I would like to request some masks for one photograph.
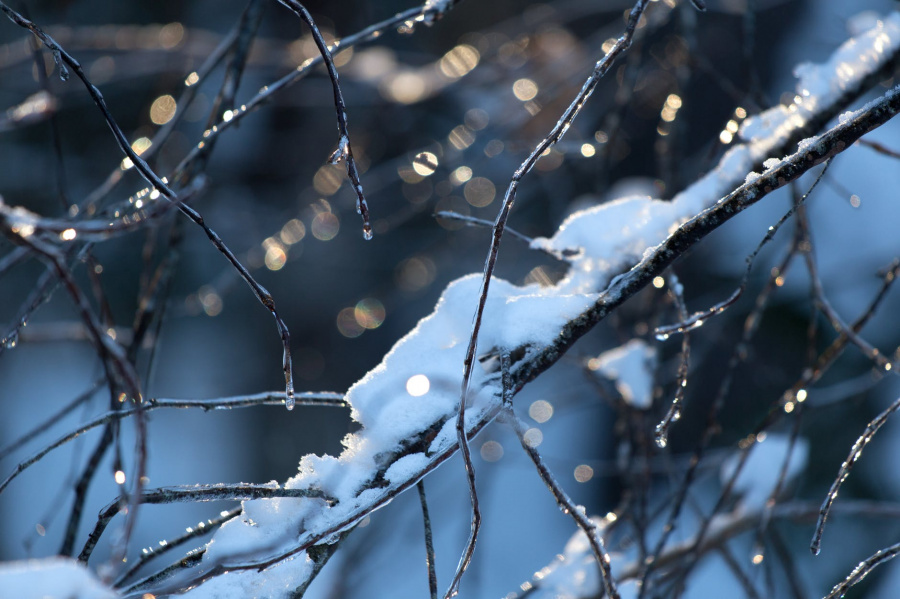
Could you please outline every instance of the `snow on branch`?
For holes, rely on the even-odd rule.
[[[900,14],[895,13],[841,46],[825,64],[799,66],[796,102],[788,106],[778,106],[746,121],[739,133],[743,142],[732,147],[714,169],[669,201],[638,197],[624,198],[568,217],[553,238],[533,240],[532,247],[563,255],[569,264],[568,274],[554,286],[520,286],[495,278],[488,295],[478,345],[484,349],[472,374],[465,420],[467,436],[471,438],[500,413],[506,393],[501,379],[507,378],[514,392],[551,366],[579,338],[712,231],[738,213],[846,148],[900,112],[900,96],[896,87],[817,137],[812,137],[895,62],[900,48]],[[153,592],[187,591],[187,597],[284,596],[309,583],[339,540],[364,517],[410,487],[458,450],[454,419],[458,406],[460,371],[471,326],[472,303],[480,288],[480,275],[468,275],[449,284],[434,309],[384,357],[383,361],[350,389],[345,397],[361,430],[344,438],[340,457],[308,455],[301,460],[298,474],[286,482],[283,488],[313,490],[332,501],[314,497],[245,500],[241,516],[224,523],[207,546],[199,566],[175,574]],[[508,354],[510,363],[507,374],[500,364]]]

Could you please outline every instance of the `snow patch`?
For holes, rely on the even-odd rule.
[[[764,441],[758,442],[750,449],[751,453],[734,484],[734,491],[741,497],[740,502],[741,507],[746,510],[762,509],[775,487],[790,446],[790,436],[775,434],[768,434]],[[807,465],[809,450],[807,439],[798,438],[791,452],[784,480],[789,482],[801,474]],[[729,457],[723,464],[720,474],[721,480],[725,483],[734,475],[740,459],[740,453]]]
[[[618,348],[603,353],[595,360],[590,362],[592,369],[615,381],[616,388],[626,403],[640,409],[647,409],[652,405],[653,391],[653,374],[656,370],[657,358],[656,350],[643,341],[635,339]]]
[[[874,20],[873,27],[844,42],[827,62],[820,64],[802,63],[795,68],[794,73],[798,80],[794,101],[788,106],[780,105],[745,120],[739,131],[741,138],[752,143],[766,140],[772,133],[781,134],[802,126],[824,106],[834,103],[845,91],[855,88],[861,80],[881,66],[886,55],[896,52],[900,42],[900,13],[892,13],[883,20]]]
[[[57,557],[10,562],[0,565],[0,599],[44,599],[48,598],[85,599],[115,599],[121,596],[104,584],[89,570],[81,563],[73,559]]]

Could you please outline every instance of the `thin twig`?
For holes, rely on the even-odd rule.
[[[195,526],[188,529],[186,533],[174,539],[160,542],[158,546],[153,546],[149,548],[145,548],[132,565],[115,580],[114,586],[121,587],[125,581],[132,577],[147,563],[186,543],[191,540],[212,533],[224,523],[238,516],[243,509],[239,507],[221,513],[218,518],[201,521]]]
[[[111,411],[97,417],[43,448],[30,458],[18,464],[14,470],[0,485],[0,493],[22,472],[56,448],[73,440],[91,429],[134,415],[140,410],[148,412],[161,408],[198,408],[208,411],[267,405],[274,406],[283,406],[286,400],[284,392],[268,392],[258,394],[208,400],[150,399],[145,401],[143,407]],[[327,392],[322,393],[300,393],[295,395],[295,400],[298,405],[305,406],[349,407],[342,394]]]
[[[579,93],[563,114],[546,138],[541,141],[516,171],[512,177],[503,202],[492,229],[491,245],[485,263],[478,301],[464,361],[457,421],[457,435],[468,478],[473,511],[472,531],[446,597],[451,597],[457,593],[459,584],[474,551],[480,517],[477,508],[477,496],[474,484],[474,466],[471,462],[465,428],[465,415],[468,390],[476,355],[477,343],[490,285],[505,227],[515,200],[519,183],[525,175],[529,173],[545,151],[561,140],[602,78],[608,71],[614,62],[630,45],[639,20],[650,0],[638,0],[629,14],[624,33],[613,46],[596,64],[590,76],[583,85]]]
[[[431,521],[429,515],[424,485],[424,480],[419,480],[417,487],[418,492],[423,515],[426,556],[426,565],[428,573],[429,587],[430,595],[431,599],[437,599],[438,595],[438,586],[435,565],[435,556],[433,542]]]
[[[103,433],[94,448],[74,486],[74,500],[70,509],[59,552],[62,556],[73,556],[75,540],[80,525],[89,486],[102,460],[105,456],[113,442],[114,438],[113,428],[108,425],[104,427]],[[5,485],[11,478],[4,482]]]
[[[549,470],[537,449],[527,442],[525,435],[526,428],[519,418],[511,410],[507,409],[504,416],[517,435],[521,445],[533,462],[541,478],[551,492],[563,513],[571,516],[586,536],[593,551],[599,567],[606,596],[610,599],[618,599],[620,596],[610,568],[610,557],[604,546],[599,526],[584,513],[584,508],[576,505],[559,484],[557,480]]]
[[[340,137],[337,148],[333,153],[329,160],[332,165],[345,160],[348,175],[357,197],[357,213],[362,216],[364,239],[371,240],[373,232],[369,219],[369,211],[356,162],[353,156],[347,123],[346,106],[339,83],[337,69],[333,62],[332,51],[325,42],[313,18],[304,6],[295,0],[277,0],[283,5],[289,9],[302,19],[309,28],[315,43],[324,61],[333,89],[335,109],[336,109],[338,130]],[[340,42],[335,42],[334,48],[340,48]]]
[[[32,429],[22,434],[19,438],[0,450],[0,460],[4,459],[12,453],[42,433],[46,432],[48,429],[67,416],[80,405],[84,403],[94,396],[103,385],[103,378],[95,381],[91,386],[53,414],[33,427]]]
[[[864,449],[878,431],[887,421],[890,416],[900,408],[900,397],[872,420],[854,444],[848,456],[842,464],[820,508],[816,525],[810,548],[813,554],[818,555],[820,550],[825,524],[841,485],[848,477],[853,467],[861,456]]]
[[[876,151],[877,152],[890,157],[900,159],[900,152],[893,150],[878,142],[864,139],[860,139],[859,143]]]
[[[684,398],[687,390],[687,381],[690,363],[690,333],[685,329],[682,339],[681,359],[677,375],[675,395],[665,416],[655,429],[654,434],[655,441],[658,447],[663,448],[667,446],[670,427],[681,418],[683,411]],[[680,319],[684,321],[687,317],[686,307],[683,296],[683,289],[678,277],[670,271],[668,284],[669,288],[669,294],[673,299],[677,307]]]
[[[284,351],[283,360],[283,370],[285,378],[288,410],[293,407],[292,399],[294,390],[290,346],[290,334],[276,308],[274,299],[268,291],[256,281],[250,273],[214,230],[207,225],[199,212],[183,203],[176,194],[149,166],[131,147],[121,129],[113,118],[99,89],[90,82],[84,73],[81,64],[70,55],[51,37],[29,20],[10,8],[0,1],[0,9],[16,24],[29,30],[43,42],[51,51],[60,68],[60,76],[64,79],[68,78],[67,65],[82,82],[110,128],[120,149],[132,162],[134,166],[143,178],[164,197],[177,205],[179,210],[203,230],[215,246],[237,270],[241,277],[251,288],[257,298],[270,312],[274,318],[280,334]]]
[[[746,267],[738,288],[725,300],[706,310],[695,313],[681,322],[656,328],[655,334],[659,337],[667,338],[671,335],[685,332],[701,326],[711,317],[723,312],[738,300],[746,289],[755,259],[766,245],[773,240],[776,234],[787,220],[804,205],[808,197],[825,175],[831,162],[828,160],[806,193],[773,225],[769,227],[766,234],[754,250],[746,259]]]
[[[878,551],[862,562],[840,583],[836,585],[832,590],[824,599],[840,599],[848,592],[850,588],[860,582],[878,566],[896,557],[900,552],[900,542]]]
[[[308,489],[291,489],[268,485],[236,484],[215,484],[180,487],[165,487],[144,490],[138,497],[139,504],[165,504],[183,502],[229,501],[240,501],[267,498],[309,498],[320,499],[330,503],[334,501],[321,491]],[[124,498],[119,498],[102,509],[95,526],[78,557],[78,561],[87,562],[100,538],[113,517],[122,510]]]

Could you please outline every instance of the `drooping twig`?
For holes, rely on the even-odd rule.
[[[285,378],[288,410],[293,407],[292,399],[294,391],[290,345],[290,334],[276,308],[274,299],[268,291],[258,283],[216,232],[207,225],[199,212],[182,202],[175,193],[148,165],[131,147],[121,129],[113,118],[99,89],[90,82],[84,73],[81,64],[70,55],[48,35],[32,22],[10,8],[0,1],[0,11],[4,12],[14,23],[29,30],[43,42],[52,53],[60,68],[60,76],[67,79],[69,67],[82,82],[110,128],[121,151],[126,154],[142,177],[167,200],[176,204],[179,210],[187,216],[191,221],[200,226],[217,249],[234,267],[243,279],[251,288],[257,298],[270,312],[274,318],[281,337],[284,351],[283,360],[283,370]]]
[[[663,448],[667,447],[669,430],[673,423],[679,420],[683,412],[683,405],[687,387],[687,381],[690,363],[690,333],[686,329],[682,337],[681,360],[677,374],[675,395],[665,416],[655,429],[654,434],[655,441],[658,447]],[[684,320],[687,316],[683,295],[683,288],[678,278],[674,273],[670,272],[668,281],[669,293],[675,301],[680,318]]]
[[[333,87],[334,101],[337,117],[338,130],[340,137],[337,148],[328,160],[333,164],[345,161],[348,175],[357,197],[357,213],[361,215],[363,222],[363,232],[365,239],[370,240],[374,234],[369,219],[369,211],[356,162],[353,156],[347,123],[346,106],[340,86],[338,73],[332,58],[332,52],[329,48],[311,15],[301,3],[295,0],[277,0],[283,5],[300,17],[309,28],[315,43],[324,61]],[[340,48],[340,43],[336,42],[333,47]]]
[[[476,356],[477,342],[490,285],[505,227],[515,200],[518,186],[523,177],[530,172],[545,151],[561,140],[600,81],[617,58],[629,48],[638,22],[650,0],[638,0],[629,14],[624,33],[613,46],[596,64],[589,78],[585,81],[579,93],[563,114],[546,138],[541,141],[515,172],[507,189],[503,202],[492,229],[491,243],[485,263],[475,314],[464,361],[457,421],[457,436],[468,477],[473,510],[472,531],[447,596],[452,597],[457,591],[459,582],[467,567],[477,539],[478,523],[480,519],[477,509],[477,496],[474,484],[474,466],[471,462],[465,428],[465,418],[468,389]]]
[[[278,80],[263,87],[253,98],[233,110],[229,120],[222,120],[205,132],[203,140],[191,150],[175,170],[176,174],[183,172],[200,156],[208,151],[209,144],[225,131],[236,126],[248,115],[275,98],[281,92],[287,89],[310,73],[314,67],[324,63],[324,57],[320,54],[305,61],[295,69]],[[430,7],[426,4],[415,8],[409,9],[361,30],[355,34],[340,39],[340,48],[344,49],[379,38],[386,31],[402,23],[422,19],[433,18],[440,10],[436,7]],[[337,47],[333,45],[329,48],[333,51]]]
[[[777,279],[781,277],[798,250],[802,240],[795,236],[791,249],[778,267],[771,272],[766,284],[757,297],[754,308],[745,320],[741,338],[733,350],[727,366],[725,376],[720,384],[707,416],[706,426],[691,458],[690,465],[682,480],[671,504],[671,511],[662,533],[656,543],[652,557],[644,562],[641,578],[641,594],[648,590],[650,575],[657,566],[656,559],[661,555],[678,519],[702,458],[718,426],[718,416],[730,391],[736,369],[745,358],[747,346],[759,326],[759,317],[772,293],[777,287]],[[754,259],[764,245],[769,242],[780,227],[802,204],[824,175],[824,169],[800,201],[784,215],[775,226],[769,228],[767,234],[747,260],[747,267],[738,290],[732,295],[736,299],[747,285]],[[749,447],[741,451],[739,463],[720,496],[713,513],[718,511],[743,468],[749,455]],[[711,519],[704,519],[695,540],[701,542]],[[697,326],[685,325],[682,334]]]
[[[517,435],[521,445],[533,462],[542,480],[548,487],[563,513],[570,515],[585,534],[596,558],[600,570],[604,590],[608,599],[618,599],[620,596],[610,568],[610,557],[605,548],[600,531],[599,526],[584,513],[583,509],[575,504],[559,484],[557,480],[549,470],[540,454],[534,446],[528,442],[525,436],[526,428],[512,410],[506,409],[504,416]]]
[[[805,402],[797,402],[796,409],[792,409],[793,422],[786,452],[781,464],[776,482],[765,503],[754,543],[753,558],[754,562],[764,559],[765,543],[765,535],[768,529],[773,510],[787,483],[791,459],[798,440],[803,419]],[[811,254],[814,250],[807,208],[805,201],[824,174],[824,170],[804,195],[799,194],[797,182],[792,183],[791,187],[793,206],[797,213],[795,232],[790,253]],[[815,348],[816,344],[817,320],[814,310],[807,327],[807,366],[814,362],[816,357]],[[811,283],[811,293],[815,291],[815,285]],[[789,409],[785,403],[785,410]]]

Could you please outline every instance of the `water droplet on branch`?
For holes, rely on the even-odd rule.
[[[8,349],[12,349],[16,347],[18,343],[18,331],[13,330],[8,336],[2,339],[2,344],[4,348]]]

